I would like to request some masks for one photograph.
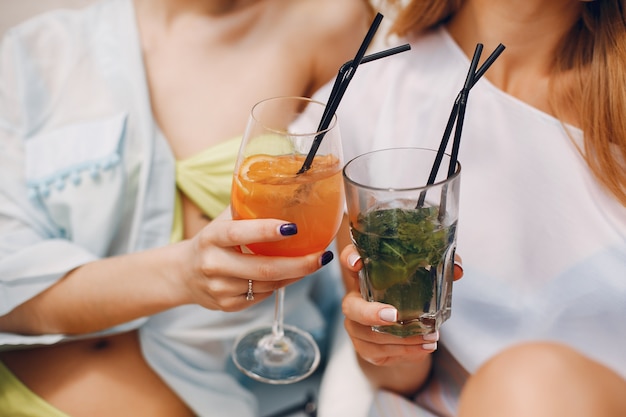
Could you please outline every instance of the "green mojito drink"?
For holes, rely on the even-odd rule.
[[[347,163],[343,169],[346,201],[352,240],[363,261],[363,268],[360,272],[360,292],[365,300],[393,305],[399,311],[396,323],[383,326],[374,326],[373,330],[403,337],[433,333],[450,317],[458,218],[460,179],[460,164],[452,175],[448,176],[444,169],[432,182],[430,173],[436,151],[422,148],[397,148],[379,150],[358,156]],[[444,155],[443,164],[447,164],[450,156]]]
[[[363,261],[364,266],[361,279],[361,291],[368,301],[378,301],[395,306],[398,310],[398,323],[393,325],[378,327],[374,329],[404,337],[417,334],[425,334],[436,330],[437,322],[443,322],[450,310],[440,310],[441,301],[445,301],[446,294],[451,277],[442,277],[446,274],[452,274],[451,265],[446,272],[446,255],[453,251],[455,224],[447,226],[441,224],[438,219],[438,208],[424,207],[417,209],[406,209],[398,208],[374,210],[358,216],[356,224],[351,224],[352,239]]]

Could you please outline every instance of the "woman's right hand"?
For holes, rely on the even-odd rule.
[[[332,252],[318,252],[299,257],[285,257],[256,255],[242,252],[241,247],[251,243],[277,241],[289,238],[297,232],[297,225],[274,219],[242,220],[232,220],[224,212],[187,242],[183,242],[187,249],[186,263],[182,277],[190,303],[198,304],[210,309],[226,311],[239,311],[270,297],[276,289],[287,286],[312,273],[333,259]],[[253,300],[247,300],[249,280],[252,280]]]
[[[361,368],[373,385],[407,395],[414,393],[424,382],[428,376],[431,364],[431,354],[437,348],[438,332],[423,336],[414,336],[403,338],[388,334],[373,331],[371,326],[384,326],[396,321],[397,311],[393,306],[381,303],[365,301],[360,293],[358,272],[364,266],[355,247],[350,243],[343,250],[340,257],[344,273],[346,292],[342,302],[342,308],[345,318],[344,325],[347,333],[351,340]],[[454,279],[460,279],[464,273],[458,255],[455,263]]]

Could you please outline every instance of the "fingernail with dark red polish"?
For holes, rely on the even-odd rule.
[[[331,262],[334,258],[334,254],[330,251],[326,251],[321,257],[321,264],[322,266],[326,265]]]
[[[291,236],[297,234],[297,225],[293,223],[288,223],[281,225],[279,228],[280,234],[284,236]]]

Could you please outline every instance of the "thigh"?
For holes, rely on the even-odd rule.
[[[135,417],[185,417],[193,415],[180,399],[174,394],[146,363],[141,353],[136,332],[91,340],[85,340],[18,351],[3,352],[0,358],[6,366],[26,387],[53,407],[73,417],[95,417],[131,415]]]
[[[529,343],[513,347],[497,355],[486,363],[468,380],[461,394],[459,409],[459,417],[474,416],[490,417],[506,415],[508,417],[527,416],[610,417],[626,415],[626,381],[612,370],[582,355],[569,347],[554,343]]]

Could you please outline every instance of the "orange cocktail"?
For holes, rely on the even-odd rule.
[[[246,249],[257,255],[295,257],[324,251],[337,233],[344,210],[344,190],[341,173],[343,165],[341,140],[336,117],[327,115],[325,104],[304,97],[274,97],[262,101],[253,106],[242,140],[234,172],[231,196],[231,213],[235,220],[260,219],[274,219],[297,224],[298,233],[280,241],[248,244]],[[235,342],[232,355],[234,364],[247,375],[256,380],[274,384],[292,383],[306,378],[319,366],[321,355],[316,342],[310,334],[297,327],[284,324],[284,308],[285,286],[281,286],[276,292],[274,321],[266,326],[251,329],[240,336]],[[248,279],[248,292],[243,295],[246,300],[254,301],[253,289],[261,285],[255,282],[268,279],[259,276],[259,280]],[[319,257],[323,265],[329,258],[329,254]]]
[[[341,221],[344,201],[341,171],[342,167],[337,157],[332,155],[316,156],[309,171],[301,174],[296,174],[304,162],[305,155],[287,155],[273,156],[262,154],[247,157],[234,177],[231,199],[233,218],[242,219],[275,218],[295,223],[299,229],[297,235],[281,241],[251,244],[247,247],[254,253],[265,255],[298,256],[324,250],[333,239]]]

